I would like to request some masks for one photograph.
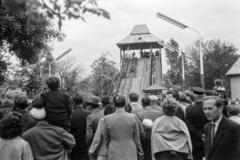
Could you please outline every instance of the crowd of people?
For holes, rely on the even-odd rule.
[[[101,97],[93,96],[86,101],[79,93],[72,97],[68,94],[59,90],[60,82],[59,78],[55,77],[51,77],[46,81],[49,91],[42,93],[34,99],[30,106],[27,97],[22,96],[16,97],[13,103],[8,101],[2,103],[0,109],[0,159],[5,160],[115,160],[213,160],[240,160],[240,104],[233,100],[230,101],[214,93],[207,93],[203,88],[197,87],[192,87],[192,91],[186,91],[180,94],[177,90],[171,89],[166,93],[166,97],[161,101],[154,95],[140,99],[138,93],[129,93],[129,103],[123,95],[116,95],[112,98],[107,96]]]

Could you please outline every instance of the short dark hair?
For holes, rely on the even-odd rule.
[[[176,99],[177,101],[179,99],[179,95],[178,92],[174,91],[167,91],[167,94],[172,94],[172,97]]]
[[[225,97],[225,99],[223,99],[223,103],[225,107],[226,106],[228,105],[228,101]]]
[[[22,110],[27,108],[29,104],[28,103],[28,98],[24,96],[22,97],[17,97],[14,102],[15,103],[15,107],[20,108],[18,109],[22,109]]]
[[[0,122],[0,137],[4,139],[11,139],[20,135],[21,135],[22,131],[22,119],[20,114],[14,113],[15,114],[11,114],[4,117]]]
[[[142,105],[145,106],[149,106],[150,104],[150,98],[146,97],[144,98],[142,98],[141,101]]]
[[[78,105],[79,105],[83,103],[83,98],[80,94],[76,94],[73,99],[73,100],[77,106]]]
[[[124,107],[126,104],[126,100],[124,96],[122,95],[116,95],[115,97],[114,95],[113,102],[115,107]]]
[[[50,77],[46,80],[46,83],[48,87],[50,90],[54,90],[58,89],[58,88],[60,84],[60,79],[58,77],[54,76]]]
[[[130,101],[135,102],[137,102],[139,97],[140,96],[136,93],[133,92],[129,94],[129,97]]]
[[[203,98],[203,102],[209,100],[213,99],[214,101],[215,99],[215,106],[218,108],[222,106],[223,106],[223,100],[218,96],[206,96]]]

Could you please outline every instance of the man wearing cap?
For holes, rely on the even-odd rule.
[[[40,100],[37,100],[33,103],[32,108],[33,108],[30,112],[34,119],[35,119],[39,122],[34,127],[25,132],[22,136],[22,138],[28,142],[32,150],[34,160],[43,160],[41,159],[48,160],[52,159],[57,160],[68,160],[67,154],[69,154],[67,152],[71,151],[75,144],[75,140],[73,136],[66,131],[61,127],[55,126],[50,124],[45,120],[46,114],[45,107],[44,109]]]
[[[150,101],[150,105],[151,109],[158,111],[161,111],[159,112],[163,113],[162,109],[158,104],[157,106],[158,97],[154,95],[150,95],[149,97]]]
[[[132,108],[132,113],[136,114],[141,111],[143,110],[143,108],[139,103],[138,105],[138,101],[139,95],[136,93],[130,93],[129,96],[130,104]]]
[[[206,92],[203,88],[197,87],[192,87],[195,103],[191,106],[187,108],[186,113],[186,117],[185,122],[189,130],[192,142],[193,148],[193,156],[194,160],[202,160],[204,156],[204,126],[209,122],[205,115],[203,111],[203,103],[204,93]]]
[[[104,117],[104,115],[100,110],[99,108],[101,103],[100,104],[100,99],[97,97],[93,96],[92,98],[91,96],[91,100],[86,102],[87,105],[91,108],[92,112],[92,114],[90,114],[87,118],[86,136],[86,141],[88,148],[90,147],[96,131],[97,129],[98,124],[100,119],[103,117]]]

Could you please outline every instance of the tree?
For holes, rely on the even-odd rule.
[[[167,72],[164,76],[165,87],[169,88],[174,86],[175,85],[182,85],[182,76],[181,78],[182,73],[182,69],[181,64],[182,66],[182,62],[177,51],[175,51],[173,52],[166,48],[165,50],[166,56],[166,62],[169,67],[170,65],[170,67],[167,71]],[[169,46],[173,48],[174,49],[179,50],[179,46],[177,42],[173,39],[169,39],[171,40],[166,44]]]
[[[52,23],[44,17],[39,21],[33,21],[31,27],[27,29],[27,19],[25,18],[21,19],[10,12],[6,11],[1,5],[0,8],[0,45],[0,52],[9,53],[16,56],[20,61],[22,65],[31,64],[37,62],[39,53],[48,51],[50,48],[49,46],[54,39],[58,39],[59,41],[63,40],[64,36],[61,32],[55,30]]]
[[[92,67],[92,71],[91,80],[92,78],[91,85],[91,91],[93,94],[98,96],[102,95],[107,95],[108,93],[109,88],[115,73],[117,72],[116,62],[113,61],[109,59],[110,55],[110,53],[103,53],[99,58],[95,60],[91,66]]]
[[[85,69],[83,65],[78,62],[76,57],[68,57],[65,59],[61,60],[57,62],[56,63],[56,73],[60,76],[62,87],[70,93],[72,93],[77,92],[78,88],[78,84],[83,78],[85,71]]]
[[[21,18],[26,17],[27,17],[28,21],[28,25],[29,24],[34,20],[41,20],[44,14],[45,15],[52,19],[56,17],[57,19],[58,17],[58,25],[60,29],[62,25],[62,21],[66,19],[66,18],[70,19],[72,18],[77,19],[81,19],[85,22],[83,15],[88,12],[89,13],[104,17],[105,18],[110,19],[109,13],[103,9],[98,7],[97,0],[66,0],[62,1],[56,0],[0,0],[2,1],[2,5],[8,9],[10,11],[11,11]],[[43,11],[41,13],[37,12],[39,10]]]
[[[205,78],[205,88],[211,90],[212,90],[214,86],[214,80],[219,79],[223,80],[223,84],[229,91],[230,87],[229,80],[225,75],[238,58],[239,56],[237,53],[238,49],[232,44],[228,42],[223,41],[223,42],[219,39],[215,39],[207,41],[206,42],[202,44],[203,48],[203,62]],[[193,45],[187,47],[187,56],[189,67],[188,77],[187,77],[186,81],[188,81],[190,86],[200,86],[200,59],[198,50],[197,46]]]

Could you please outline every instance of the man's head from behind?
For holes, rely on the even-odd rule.
[[[144,108],[148,106],[150,106],[150,98],[144,97],[146,98],[142,98],[141,101],[142,105]]]
[[[217,96],[205,96],[203,100],[203,110],[207,119],[210,121],[216,122],[222,115],[223,106],[223,102],[221,98]]]
[[[46,81],[46,83],[49,89],[52,90],[57,90],[59,88],[60,84],[60,79],[58,77],[52,76],[53,77],[49,77]]]
[[[152,105],[157,105],[158,97],[154,95],[150,95],[152,96],[149,96],[151,106]]]
[[[139,95],[136,93],[133,92],[129,94],[130,103],[131,102],[138,102]]]
[[[27,97],[23,97],[25,96],[21,97],[17,97],[14,102],[16,108],[18,108],[22,110],[24,110],[28,107],[29,103],[28,105],[28,101]]]

